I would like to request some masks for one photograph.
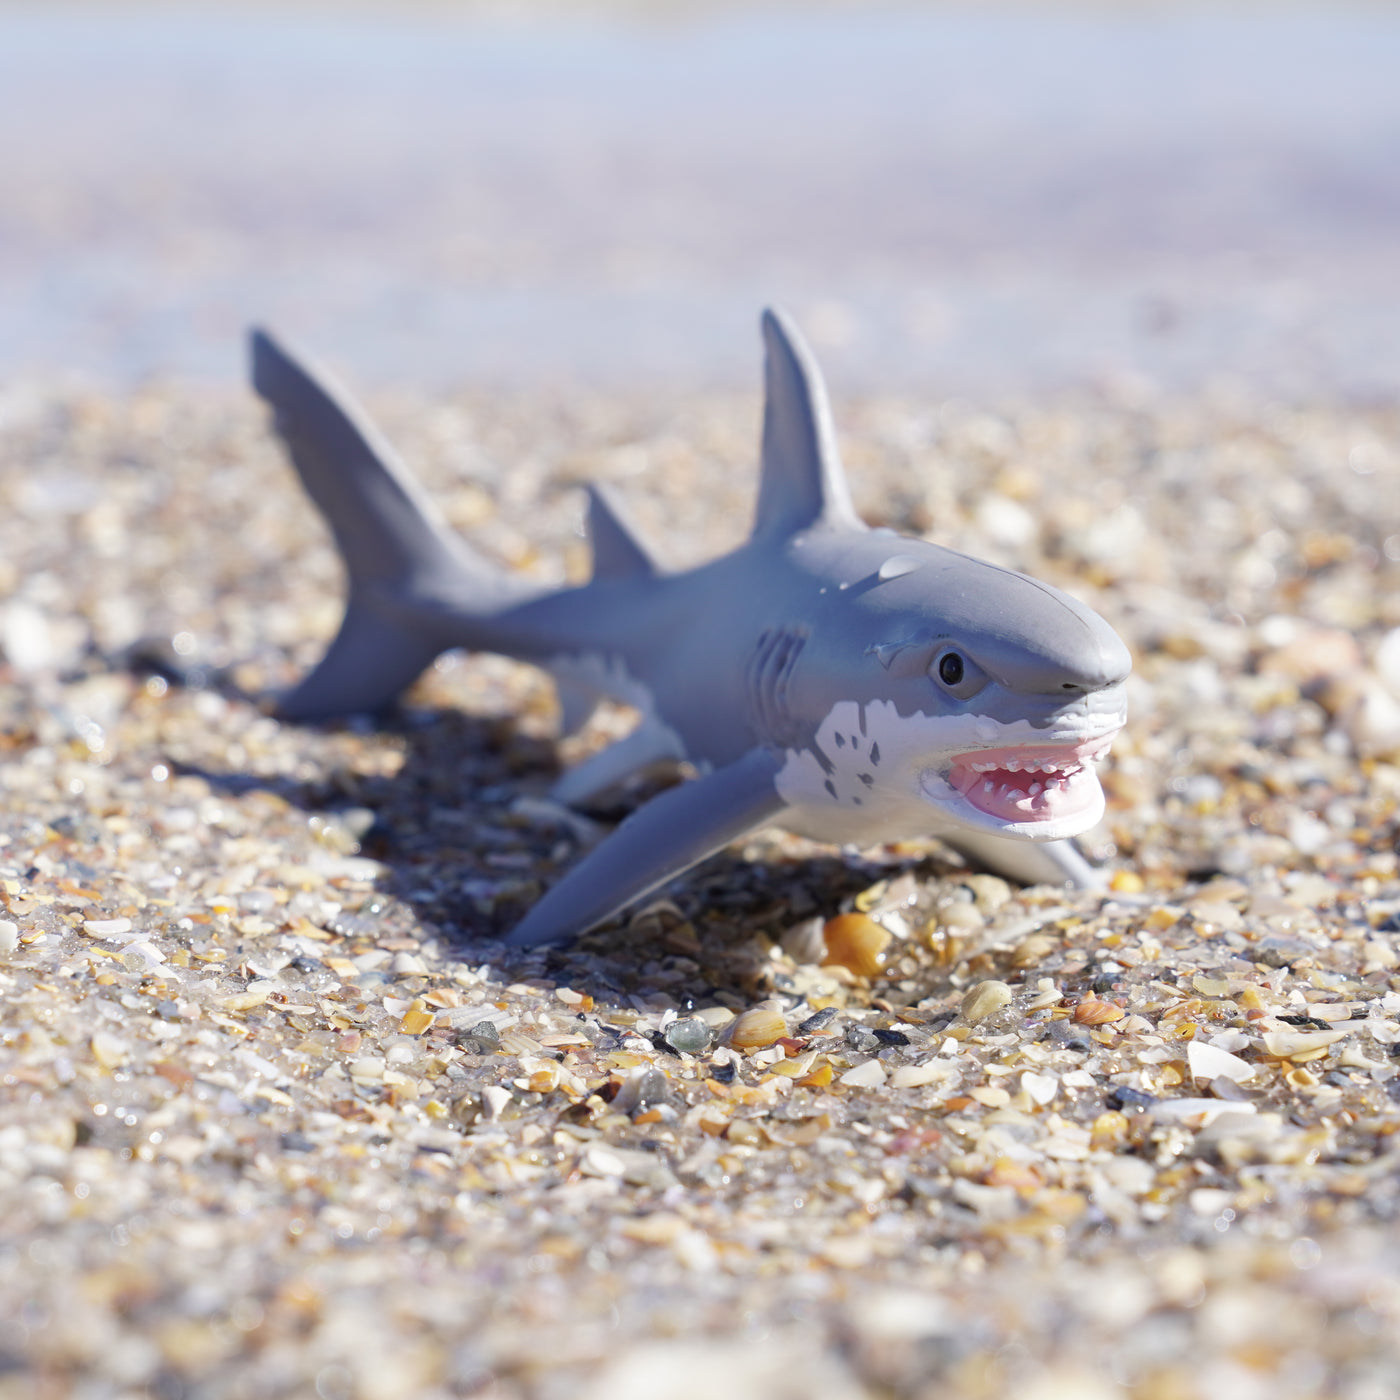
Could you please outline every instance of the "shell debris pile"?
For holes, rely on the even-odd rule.
[[[841,409],[859,501],[868,517],[988,556],[1077,590],[1116,623],[1136,653],[1130,726],[1103,766],[1109,813],[1087,843],[1112,874],[1104,895],[1011,887],[918,837],[856,858],[773,832],[722,855],[626,921],[560,951],[507,956],[500,933],[636,794],[584,816],[548,801],[559,760],[550,687],[531,670],[488,657],[445,657],[389,724],[280,726],[264,699],[313,659],[337,620],[335,561],[250,403],[149,390],[118,400],[28,391],[0,399],[0,996],[0,1397],[320,1396],[351,1400],[733,1394],[918,1397],[1371,1397],[1390,1393],[1400,1360],[1400,765],[1400,418],[1393,412],[1252,405],[1237,398],[987,406],[870,401]],[[458,525],[492,555],[543,578],[581,573],[576,481],[611,480],[679,561],[725,548],[750,507],[753,402],[719,398],[643,404],[463,395],[375,405]],[[610,711],[564,749],[575,760],[627,722]]]

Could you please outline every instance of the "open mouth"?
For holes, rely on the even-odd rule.
[[[1098,778],[1088,765],[1106,755],[1110,747],[1112,735],[1076,745],[1041,745],[980,750],[955,756],[947,780],[974,808],[997,819],[1018,824],[1044,822],[1070,817],[1094,807],[1101,799]]]

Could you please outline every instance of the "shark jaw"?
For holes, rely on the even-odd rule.
[[[1004,723],[983,715],[900,715],[893,703],[838,703],[819,727],[814,747],[789,749],[775,785],[790,809],[777,824],[817,839],[868,846],[920,831],[933,835],[972,831],[1018,840],[1056,841],[1081,834],[1102,818],[1105,798],[1091,763],[1104,756],[1125,718],[1121,706],[1083,705],[1058,713],[1049,725],[1020,720]]]
[[[1075,743],[1023,745],[973,750],[953,756],[949,763],[924,770],[919,783],[928,798],[968,825],[1006,836],[1040,840],[1059,839],[1084,832],[1102,818],[1105,804],[1104,794],[1091,764],[1107,756],[1116,728],[1111,732]]]

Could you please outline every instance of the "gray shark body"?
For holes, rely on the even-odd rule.
[[[633,773],[667,760],[689,762],[699,775],[653,798],[572,868],[509,935],[517,947],[560,943],[615,914],[729,842],[770,823],[821,840],[862,845],[932,834],[1014,879],[1093,885],[1096,876],[1068,839],[1099,820],[1104,798],[1092,768],[1122,724],[1129,653],[1111,628],[1090,609],[1048,585],[929,543],[866,527],[852,510],[819,371],[794,328],[775,313],[765,313],[766,392],[760,492],[753,535],[739,550],[691,571],[661,570],[602,490],[589,489],[594,578],[581,587],[543,591],[492,568],[451,534],[387,445],[340,392],[261,333],[253,335],[253,383],[271,407],[305,486],[328,520],[348,567],[349,595],[343,628],[320,665],[282,704],[287,718],[311,719],[383,709],[443,650],[456,647],[499,652],[548,668],[559,686],[566,731],[577,727],[604,696],[634,705],[642,717],[632,734],[561,777],[555,796],[582,804]]]

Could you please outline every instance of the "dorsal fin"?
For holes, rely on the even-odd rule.
[[[820,523],[843,528],[866,529],[854,512],[840,459],[824,383],[813,354],[784,313],[769,309],[761,317],[765,346],[765,404],[762,445],[761,481],[753,535],[783,537]]]
[[[589,500],[586,527],[593,553],[593,578],[598,579],[616,579],[654,576],[658,571],[650,554],[627,523],[615,499],[605,487],[590,483],[587,488]]]

